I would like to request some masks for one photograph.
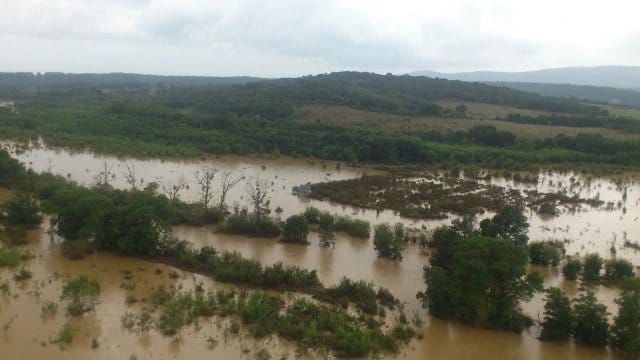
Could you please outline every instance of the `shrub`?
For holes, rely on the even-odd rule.
[[[578,276],[582,269],[582,263],[580,259],[576,257],[567,257],[563,266],[562,269],[563,276],[568,280],[572,280],[573,281],[577,280]]]
[[[388,225],[383,224],[376,226],[375,230],[374,239],[374,245],[375,249],[380,257],[388,257],[395,260],[401,260],[402,258],[401,252],[404,244],[403,240],[397,238],[395,233],[390,229]]]
[[[634,267],[632,263],[626,259],[622,259],[614,258],[615,259],[610,259],[605,262],[605,278],[609,281],[618,281],[633,277],[635,276]]]
[[[94,279],[92,279],[84,275],[80,275],[75,278],[69,280],[64,284],[62,292],[61,299],[69,301],[67,308],[68,313],[73,316],[81,315],[84,312],[92,310],[98,304],[98,296],[100,292],[100,284]]]
[[[287,243],[308,244],[307,236],[309,231],[307,221],[306,223],[305,217],[298,215],[293,215],[287,219],[283,228],[281,241]]]
[[[590,254],[586,255],[584,259],[583,268],[582,279],[585,281],[590,282],[599,280],[601,276],[600,274],[604,261],[599,255],[594,253],[595,254]]]

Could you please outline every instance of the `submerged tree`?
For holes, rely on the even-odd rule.
[[[175,184],[173,184],[169,186],[163,186],[163,191],[169,198],[172,202],[174,202],[180,199],[180,192],[183,190],[188,188],[187,182],[184,176],[180,176]]]
[[[482,235],[492,237],[496,237],[498,236],[504,239],[512,241],[519,245],[526,245],[528,238],[527,232],[529,227],[527,220],[523,213],[522,209],[515,206],[509,205],[500,209],[496,215],[491,219],[486,219],[480,222],[480,226]]]
[[[195,177],[197,183],[200,187],[200,191],[201,201],[206,210],[213,196],[213,182],[216,175],[219,169],[205,163],[202,163],[199,169],[196,170]]]
[[[612,342],[615,347],[619,349],[632,358],[640,358],[640,289],[637,285],[633,287],[624,289],[616,301],[619,307],[618,313],[614,320],[614,324],[612,328]]]
[[[232,177],[231,172],[223,172],[220,185],[220,201],[218,206],[220,211],[226,210],[226,198],[229,191],[239,183],[242,179],[242,177]]]
[[[267,200],[270,189],[271,191],[272,185],[268,180],[259,178],[260,177],[255,177],[246,182],[245,190],[253,207],[253,214],[258,222],[261,218],[263,207]]]
[[[572,335],[574,330],[574,324],[573,313],[570,300],[563,291],[556,287],[552,287],[546,290],[546,302],[544,308],[544,318],[541,324],[542,328],[540,336],[540,340],[551,341],[568,341]]]
[[[424,305],[428,305],[430,311],[434,316],[454,318],[463,322],[519,332],[532,322],[521,310],[520,303],[531,298],[534,292],[542,289],[542,277],[536,272],[526,275],[527,256],[526,249],[510,240],[479,236],[471,236],[463,240],[453,235],[449,238],[454,240],[452,246],[442,247],[448,254],[442,256],[434,255],[432,259],[436,259],[439,264],[425,270],[427,290],[422,296]],[[448,237],[444,229],[441,242]]]
[[[592,346],[600,347],[604,347],[608,345],[610,336],[608,323],[607,319],[609,314],[605,305],[598,302],[593,292],[589,291],[585,294],[582,294],[577,298],[573,300],[573,308],[575,319],[575,329],[574,338],[577,343],[581,343]]]
[[[601,277],[600,273],[604,264],[604,260],[596,253],[588,254],[584,257],[582,277],[583,281],[591,282],[599,280]]]
[[[127,164],[125,170],[123,171],[123,175],[125,178],[130,187],[132,191],[137,191],[137,183],[138,179],[136,175],[135,168],[135,164],[131,163],[132,164]]]

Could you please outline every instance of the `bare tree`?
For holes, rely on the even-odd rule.
[[[252,205],[254,209],[254,213],[256,220],[260,220],[263,205],[267,200],[268,194],[272,187],[272,183],[267,180],[255,177],[250,179],[247,183],[245,187],[246,192]]]
[[[123,173],[124,176],[126,180],[129,184],[132,190],[137,190],[137,179],[135,173],[135,166],[132,162],[132,164],[127,164],[126,169]]]
[[[229,191],[242,180],[242,177],[232,177],[230,172],[223,172],[220,186],[221,188],[221,192],[219,206],[220,211],[226,208],[225,200],[226,202],[226,197]]]
[[[102,167],[101,171],[94,178],[97,185],[97,186],[101,187],[105,190],[109,185],[109,178],[110,178],[112,174],[111,172],[113,168],[113,166],[108,164],[106,156],[103,160]]]
[[[175,201],[179,199],[181,191],[188,188],[188,186],[186,180],[184,176],[180,176],[177,181],[178,182],[170,186],[163,186],[163,191],[167,194],[171,201]]]
[[[213,181],[219,169],[205,163],[202,163],[201,167],[196,171],[195,176],[196,181],[200,187],[200,194],[204,208],[207,209],[213,195]]]

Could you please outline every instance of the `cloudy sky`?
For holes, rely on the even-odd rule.
[[[272,0],[264,1],[238,0],[0,0],[0,71],[127,72],[162,74],[212,75],[294,76],[342,70],[359,70],[400,73],[417,70],[459,71],[482,70],[499,70],[514,71],[563,66],[618,64],[640,65],[640,0],[490,0],[404,1],[347,0],[305,1]]]

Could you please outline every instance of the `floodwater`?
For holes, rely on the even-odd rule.
[[[98,358],[125,358],[134,354],[139,358],[253,358],[242,348],[256,348],[255,340],[233,339],[212,349],[208,348],[205,340],[209,335],[221,339],[221,331],[209,324],[199,331],[185,329],[179,342],[151,331],[148,335],[136,335],[120,328],[120,316],[126,309],[124,299],[128,292],[119,286],[123,283],[119,269],[144,270],[134,271],[138,284],[134,290],[143,293],[152,285],[171,279],[160,279],[154,273],[155,267],[168,267],[133,259],[104,254],[77,261],[67,260],[61,256],[56,242],[52,243],[43,230],[33,232],[30,246],[39,255],[27,265],[35,274],[24,289],[19,289],[7,270],[0,270],[0,278],[10,282],[12,295],[0,299],[0,326],[15,317],[8,330],[0,334],[0,358],[22,358],[26,354],[51,358],[79,359],[94,356]],[[615,354],[582,346],[538,342],[534,328],[520,335],[474,328],[430,318],[414,296],[423,289],[422,268],[427,263],[428,252],[415,244],[405,249],[403,262],[377,258],[371,241],[353,238],[339,232],[334,247],[319,247],[317,235],[311,233],[309,246],[279,244],[275,239],[252,238],[218,233],[214,226],[196,227],[178,226],[174,229],[177,236],[199,246],[209,245],[222,250],[234,250],[268,264],[278,261],[316,270],[325,284],[337,283],[343,276],[356,280],[367,279],[387,288],[405,303],[408,317],[416,313],[426,322],[422,329],[423,339],[413,341],[399,357],[409,359],[450,359],[467,358],[490,359],[590,359],[615,358]],[[530,236],[533,240],[566,239],[568,252],[597,252],[608,258],[613,244],[618,256],[628,258],[639,266],[640,255],[623,246],[624,240],[640,241],[638,198],[640,187],[631,177],[621,183],[615,179],[586,179],[578,176],[580,186],[569,180],[575,174],[540,174],[539,184],[527,185],[501,179],[491,181],[506,188],[535,189],[542,191],[578,192],[584,197],[598,196],[602,200],[616,204],[608,209],[591,209],[588,205],[573,213],[565,209],[558,217],[546,218],[530,213]],[[366,219],[374,223],[403,221],[406,225],[432,227],[451,221],[417,221],[401,218],[389,211],[366,211],[331,203],[299,198],[291,194],[291,187],[309,182],[345,179],[361,175],[367,168],[336,167],[334,162],[314,162],[283,157],[269,160],[232,156],[203,160],[237,176],[256,176],[273,181],[271,208],[282,207],[282,218],[299,212],[312,205],[331,212]],[[48,339],[55,336],[65,322],[63,308],[54,319],[40,320],[41,301],[59,297],[62,280],[47,281],[56,273],[89,274],[100,279],[103,289],[99,309],[81,319],[79,337],[63,352],[56,344],[49,344]],[[106,157],[114,175],[112,185],[119,187],[127,186],[122,171],[133,163],[137,175],[147,183],[152,181],[169,186],[183,176],[191,186],[180,195],[185,201],[198,198],[194,174],[202,162],[187,160],[144,160]],[[38,148],[12,155],[36,171],[51,171],[89,185],[100,171],[105,158],[85,152],[73,153],[68,151]],[[546,285],[561,286],[571,297],[580,292],[574,283],[564,281],[556,269],[539,269],[544,273]],[[596,293],[615,315],[615,289],[600,287]],[[273,340],[265,346],[276,359],[285,351],[293,356],[293,347]],[[244,186],[241,182],[229,195],[229,204],[248,205],[244,195]],[[180,280],[186,288],[194,285],[193,277],[211,287],[222,286],[203,277],[181,272],[185,278]],[[542,294],[523,306],[535,319],[542,311]],[[40,299],[32,295],[34,283],[42,283]],[[96,338],[100,344],[98,349],[90,349],[91,338]]]

